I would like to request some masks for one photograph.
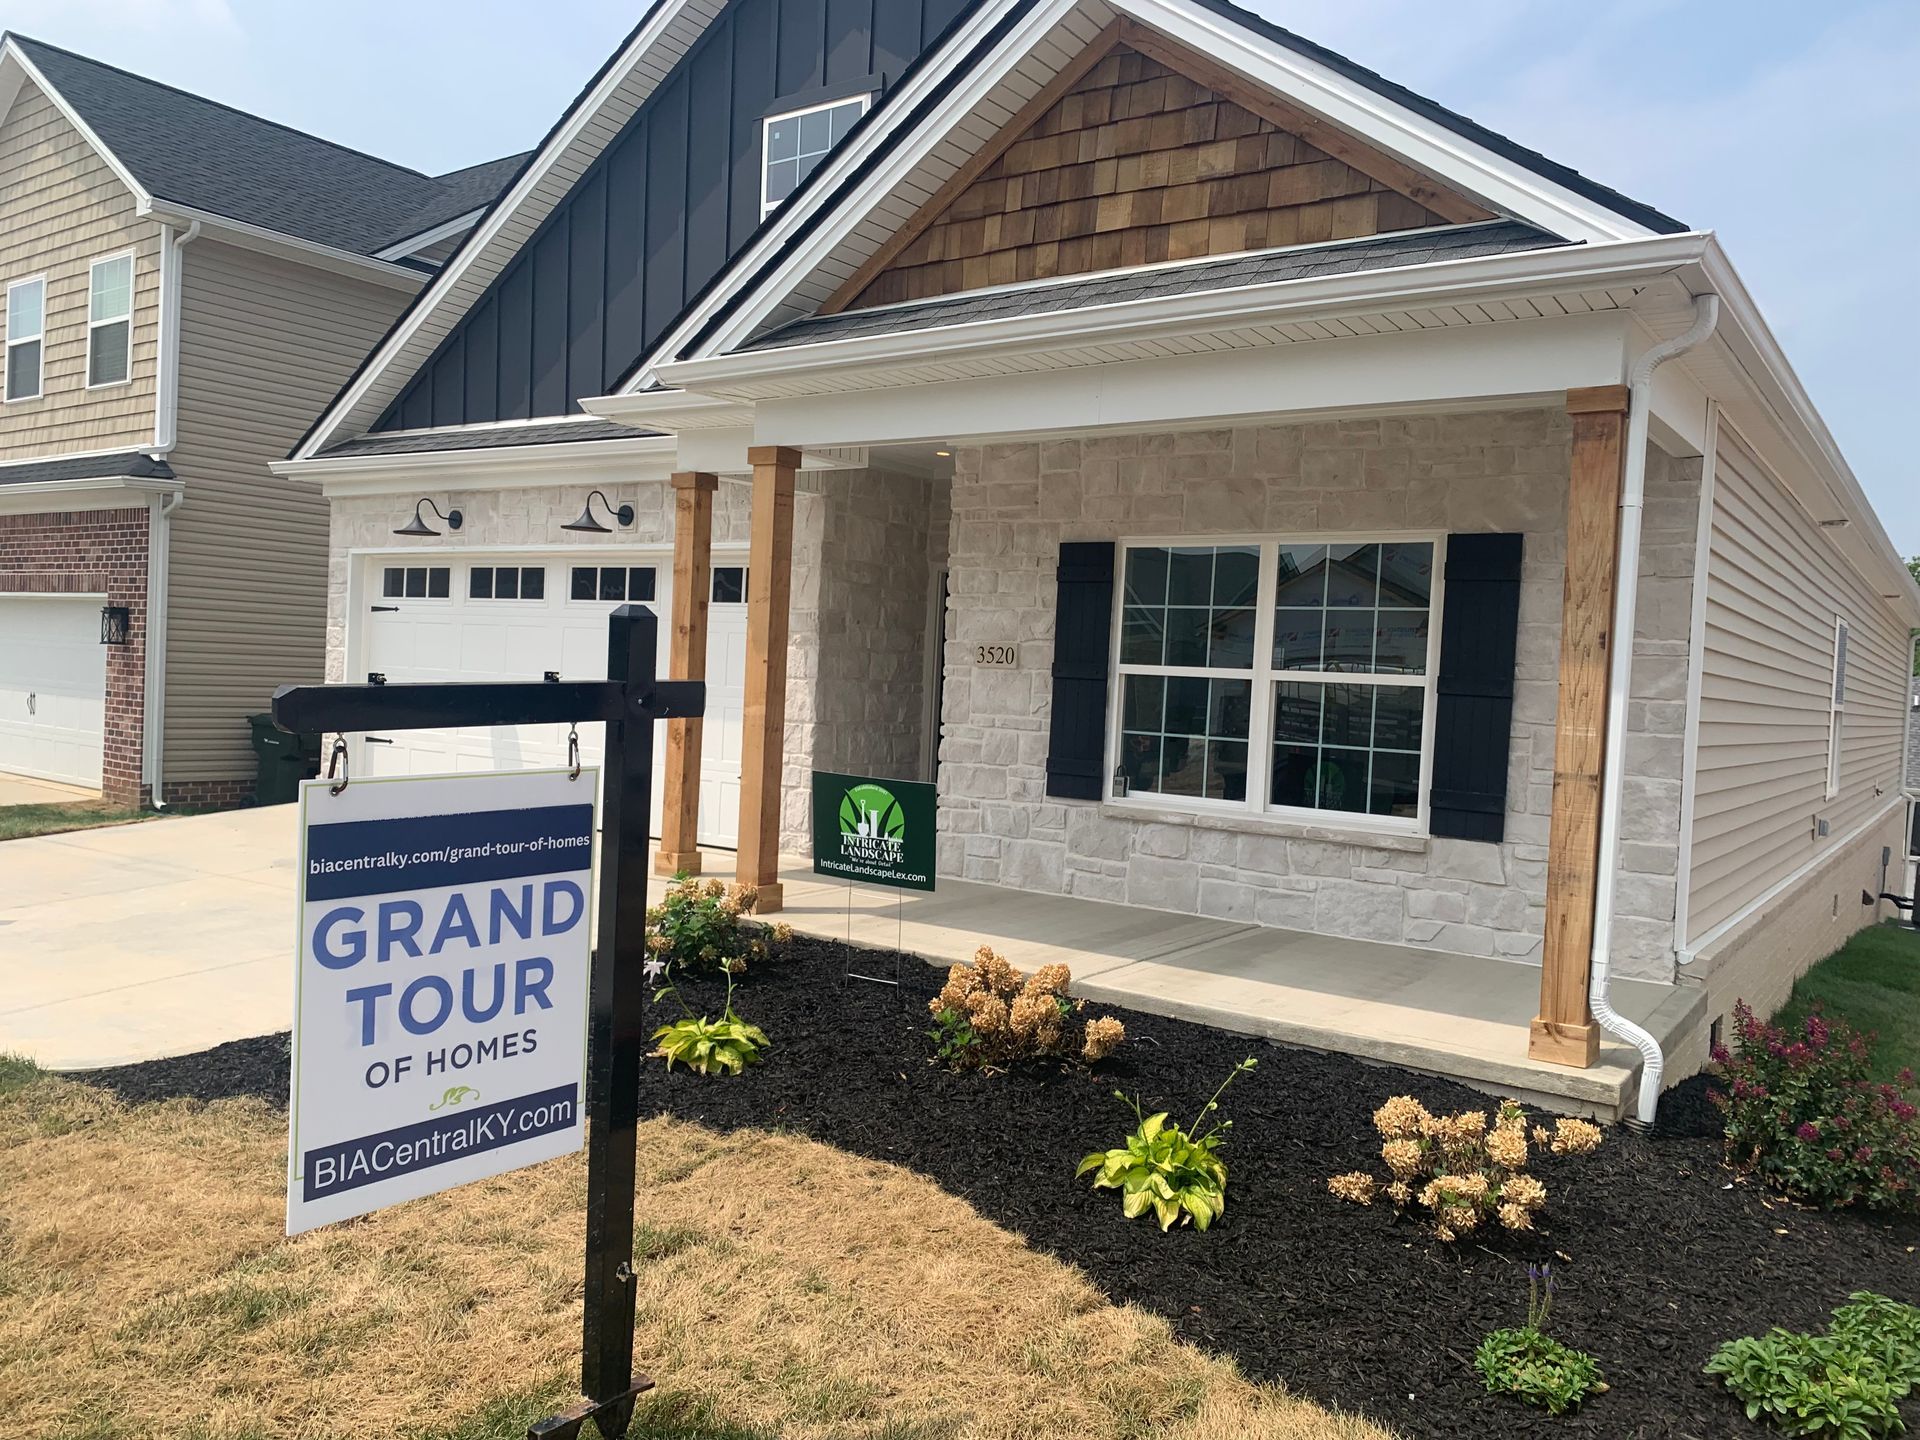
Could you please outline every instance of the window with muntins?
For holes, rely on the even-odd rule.
[[[767,118],[763,127],[763,218],[783,203],[865,114],[871,97],[862,95]]]
[[[577,601],[617,601],[652,602],[656,595],[656,568],[649,566],[575,566],[571,568],[570,599]]]
[[[382,598],[445,599],[450,597],[450,566],[388,566],[383,569]]]
[[[1842,739],[1850,628],[1841,618],[1836,616],[1833,657],[1833,679],[1831,697],[1825,797],[1830,800],[1838,796],[1841,786]]]
[[[544,600],[546,568],[537,566],[472,566],[469,572],[469,598],[500,600]]]
[[[133,257],[129,254],[93,262],[89,272],[88,387],[122,384],[130,378],[130,340],[133,294]]]
[[[8,285],[5,322],[5,399],[11,402],[38,398],[42,393],[42,369],[44,334],[45,279],[37,278]]]
[[[1254,539],[1212,545],[1132,543],[1123,546],[1112,771],[1129,799],[1208,810],[1329,819],[1409,832],[1424,828],[1431,747],[1440,540],[1426,537],[1343,541]]]

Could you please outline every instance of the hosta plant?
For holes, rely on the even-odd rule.
[[[758,1027],[740,1019],[732,1004],[734,981],[729,974],[726,999],[722,1015],[718,1020],[696,1015],[681,1002],[686,1013],[682,1019],[658,1027],[652,1035],[657,1045],[654,1054],[665,1058],[669,1072],[678,1061],[706,1076],[722,1072],[738,1076],[749,1065],[758,1063],[771,1046],[768,1036]],[[655,993],[655,1003],[667,998],[679,999],[676,988],[667,985]],[[664,962],[648,962],[650,972],[656,964],[664,968]]]
[[[1774,1329],[1764,1336],[1741,1338],[1719,1346],[1704,1371],[1719,1378],[1745,1406],[1749,1420],[1765,1419],[1786,1435],[1832,1437],[1836,1440],[1870,1440],[1904,1430],[1898,1406],[1920,1380],[1920,1311],[1871,1292],[1857,1292],[1837,1311],[1827,1332],[1819,1335]]]
[[[1607,1390],[1595,1359],[1545,1334],[1555,1284],[1550,1265],[1528,1265],[1529,1294],[1528,1317],[1523,1328],[1494,1330],[1482,1340],[1473,1360],[1489,1393],[1511,1395],[1558,1416],[1576,1407],[1589,1395]]]
[[[646,909],[647,947],[650,958],[682,973],[744,973],[750,961],[764,960],[792,939],[791,929],[785,925],[767,926],[748,919],[759,897],[755,887],[680,875],[669,885],[660,903]]]
[[[1137,1097],[1130,1101],[1117,1090],[1115,1096],[1131,1106],[1138,1124],[1123,1147],[1090,1154],[1081,1161],[1075,1178],[1094,1172],[1094,1187],[1122,1190],[1124,1216],[1132,1220],[1152,1209],[1164,1233],[1176,1223],[1190,1223],[1204,1232],[1226,1209],[1227,1167],[1217,1154],[1233,1122],[1215,1120],[1204,1132],[1198,1127],[1218,1111],[1220,1096],[1236,1077],[1253,1070],[1257,1063],[1251,1056],[1234,1067],[1188,1128],[1169,1123],[1167,1111],[1143,1116]]]
[[[1064,963],[1045,966],[1025,976],[989,947],[981,946],[972,963],[953,966],[941,991],[928,1005],[935,1022],[928,1035],[934,1041],[937,1060],[955,1070],[1002,1068],[1017,1062],[1045,1059],[1076,1060],[1090,1065],[1109,1056],[1126,1038],[1122,1022],[1110,1016],[1084,1017],[1085,1002],[1069,997],[1070,971]]]

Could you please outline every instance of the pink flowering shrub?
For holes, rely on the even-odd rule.
[[[1718,1048],[1713,1057],[1718,1075],[1728,1088],[1710,1092],[1725,1116],[1728,1160],[1757,1174],[1793,1199],[1830,1209],[1858,1205],[1873,1210],[1920,1212],[1920,1120],[1905,1091],[1914,1084],[1911,1071],[1902,1071],[1899,1085],[1877,1084],[1870,1079],[1871,1038],[1856,1034],[1842,1019],[1827,1020],[1817,1009],[1806,1018],[1799,1037],[1761,1021],[1743,1001],[1735,1008],[1736,1051]]]

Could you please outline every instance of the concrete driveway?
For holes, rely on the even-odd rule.
[[[98,799],[101,792],[73,785],[0,771],[0,807],[33,804],[59,804]]]
[[[24,1054],[49,1069],[112,1065],[198,1050],[225,1041],[286,1029],[290,1024],[297,807],[291,805],[153,821],[0,843],[0,1050]]]

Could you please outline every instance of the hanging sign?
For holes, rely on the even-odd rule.
[[[596,772],[564,770],[354,781],[335,796],[324,778],[302,784],[298,946],[291,1095],[287,1232],[296,1233],[575,1151],[582,1147]]]
[[[929,783],[885,780],[815,771],[812,778],[812,850],[814,873],[905,889],[934,891],[935,786]]]

